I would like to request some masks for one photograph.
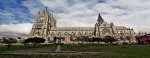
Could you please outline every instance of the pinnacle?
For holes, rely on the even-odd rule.
[[[49,13],[47,7],[47,5],[43,11],[43,13]]]
[[[105,21],[103,19],[100,14],[100,13],[99,13],[97,21],[99,22],[97,23],[101,23]]]
[[[40,14],[40,11],[37,13]]]

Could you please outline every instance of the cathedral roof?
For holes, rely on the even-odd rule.
[[[51,28],[51,30],[94,30],[94,27],[58,27],[56,28]]]
[[[97,21],[99,22],[97,23],[101,23],[105,21],[103,19],[100,14],[100,13],[99,13]]]

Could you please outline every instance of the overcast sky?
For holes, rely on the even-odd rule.
[[[39,11],[43,11],[46,5],[48,7],[48,11],[54,16],[57,21],[57,27],[93,27],[97,20],[98,13],[100,13],[104,20],[109,23],[112,22],[117,26],[124,26],[132,28],[136,31],[134,32],[145,32],[150,33],[150,10],[150,0],[0,0],[0,36],[27,36],[29,33],[36,16]]]

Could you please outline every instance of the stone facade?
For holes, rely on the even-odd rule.
[[[96,37],[102,38],[108,35],[108,36],[112,36],[118,39],[119,40],[126,37],[126,36],[130,36],[128,37],[133,38],[135,34],[134,30],[132,29],[134,28],[129,28],[122,26],[116,26],[112,23],[108,24],[108,23],[104,21],[100,14],[99,13],[97,21],[95,25],[96,26],[90,27],[56,27],[56,21],[52,14],[49,13],[47,9],[47,8],[42,11],[44,12],[38,12],[38,13],[34,22],[31,30],[29,36],[29,38],[34,37],[41,37],[45,39],[47,40],[45,41],[51,41],[54,39],[52,38],[56,36],[59,37],[65,37],[65,40],[62,42],[67,43],[71,43],[70,37],[71,38],[76,39],[76,36],[81,36]]]

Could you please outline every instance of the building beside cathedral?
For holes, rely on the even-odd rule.
[[[104,21],[100,14],[98,14],[97,22],[95,22],[95,27],[93,24],[93,27],[55,27],[57,26],[56,24],[57,22],[51,13],[48,12],[47,8],[45,9],[41,12],[38,12],[38,13],[34,22],[31,30],[29,36],[29,38],[36,37],[41,37],[45,39],[47,40],[45,41],[52,41],[54,36],[59,37],[65,37],[65,40],[62,42],[67,43],[71,43],[71,38],[76,39],[77,36],[87,36],[91,38],[95,37],[100,38],[104,38],[106,36],[110,36],[114,37],[119,40],[123,39],[121,38],[126,38],[128,35],[130,38],[134,38],[135,33],[133,29],[134,28],[129,28],[122,26],[116,26],[112,23],[110,23],[110,24]]]

